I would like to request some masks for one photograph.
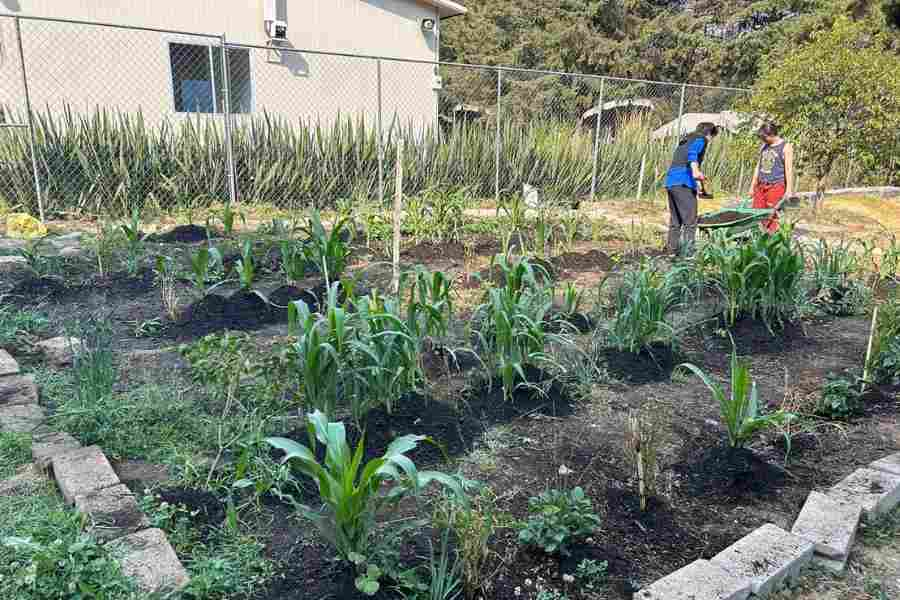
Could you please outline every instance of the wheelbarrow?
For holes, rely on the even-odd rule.
[[[757,209],[749,207],[750,201],[746,200],[735,207],[724,208],[719,210],[702,214],[698,218],[697,229],[710,235],[713,231],[724,230],[729,237],[738,236],[760,225],[765,220],[783,209],[788,198],[784,198],[774,209]]]

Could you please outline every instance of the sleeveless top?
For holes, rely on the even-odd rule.
[[[784,150],[787,142],[783,140],[778,144],[773,146],[765,145],[761,148],[760,155],[758,178],[758,182],[768,185],[784,183],[786,180]]]

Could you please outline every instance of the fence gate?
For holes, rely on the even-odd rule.
[[[11,207],[30,211],[36,209],[43,221],[44,216],[40,182],[38,174],[34,134],[23,52],[20,20],[16,17],[0,16],[0,200]]]

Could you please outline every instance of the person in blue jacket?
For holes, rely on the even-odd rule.
[[[666,249],[667,253],[678,254],[690,250],[694,243],[697,222],[699,182],[705,180],[701,168],[705,154],[712,139],[718,135],[720,129],[713,123],[704,122],[699,124],[694,132],[681,139],[675,151],[671,166],[667,173],[666,184],[670,214],[670,221]]]

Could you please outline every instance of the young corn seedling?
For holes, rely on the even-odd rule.
[[[409,282],[410,276],[408,272],[401,276],[399,296],[403,297],[408,287],[409,293],[407,304],[407,320],[410,331],[420,338],[427,336],[446,336],[453,311],[453,303],[451,295],[453,281],[440,271],[431,273],[420,267],[412,274],[412,283]]]
[[[136,207],[131,211],[131,219],[129,223],[123,224],[120,227],[126,239],[126,269],[129,275],[134,276],[138,270],[141,252],[141,247],[143,238],[140,229],[140,209]]]
[[[196,250],[198,251],[190,256],[191,274],[191,281],[202,297],[208,292],[207,286],[212,272],[217,266],[222,264],[222,257],[220,251],[216,248],[211,246],[203,245]]]
[[[252,243],[247,239],[242,246],[241,257],[236,263],[236,270],[238,274],[240,283],[242,289],[247,290],[251,289],[255,279],[256,270],[252,250]]]
[[[304,253],[307,262],[316,266],[326,279],[327,285],[340,279],[346,267],[350,252],[350,248],[345,240],[352,236],[349,217],[337,219],[330,232],[326,231],[321,221],[321,216],[317,210],[313,210],[311,216],[309,225],[306,229],[307,239],[304,245]]]
[[[771,413],[763,414],[760,409],[756,385],[751,376],[748,363],[739,359],[734,349],[731,358],[731,385],[729,393],[700,368],[691,363],[682,363],[678,368],[688,370],[698,376],[711,392],[720,409],[720,417],[726,429],[730,448],[743,448],[759,432],[785,423],[797,417],[793,414],[779,410]]]
[[[222,210],[218,212],[216,216],[222,224],[223,228],[223,232],[225,236],[231,236],[237,223],[238,219],[246,226],[246,215],[241,211],[234,209],[229,202]]]
[[[306,275],[306,258],[302,246],[295,242],[290,240],[285,240],[280,242],[280,247],[282,262],[282,271],[288,285],[294,285]]]

